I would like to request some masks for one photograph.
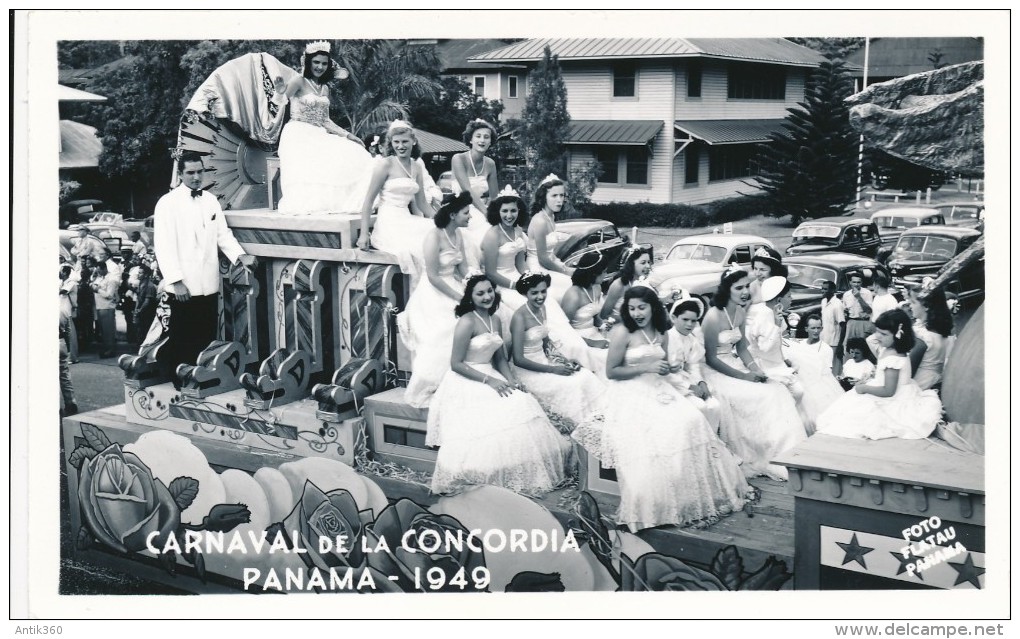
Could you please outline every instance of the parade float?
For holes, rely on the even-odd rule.
[[[119,361],[124,373],[124,403],[62,420],[74,552],[92,562],[192,592],[451,592],[940,588],[974,588],[983,585],[984,515],[983,458],[932,440],[852,441],[816,436],[777,460],[790,468],[789,484],[757,478],[759,499],[742,511],[698,529],[654,528],[635,534],[619,531],[611,521],[619,498],[614,474],[579,452],[578,480],[538,500],[485,486],[446,498],[427,490],[437,451],[425,445],[426,412],[403,403],[403,389],[412,372],[398,338],[395,317],[408,299],[409,283],[391,255],[356,249],[361,220],[355,215],[280,215],[274,206],[279,194],[274,143],[280,133],[280,109],[271,102],[274,77],[296,73],[267,54],[248,54],[221,67],[200,87],[181,121],[179,147],[205,156],[207,190],[218,196],[229,226],[247,253],[259,257],[256,270],[222,265],[220,334],[193,363],[177,370],[179,390],[157,363],[161,341]],[[970,324],[959,340],[980,340]]]

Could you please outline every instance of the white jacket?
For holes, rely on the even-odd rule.
[[[219,263],[217,249],[221,250],[232,264],[244,252],[227,225],[217,198],[209,192],[197,198],[191,197],[190,189],[182,185],[174,189],[160,199],[156,205],[154,217],[154,249],[158,266],[166,284],[183,281],[191,295],[207,295],[219,293],[220,287]]]

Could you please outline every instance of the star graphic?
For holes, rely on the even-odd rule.
[[[981,589],[979,576],[985,573],[985,569],[974,565],[972,558],[972,554],[968,552],[965,561],[961,563],[948,562],[958,573],[954,586],[962,584],[964,582],[969,582],[976,588]]]
[[[857,539],[856,532],[849,543],[834,542],[846,552],[845,556],[842,562],[842,566],[854,560],[864,568],[868,569],[864,560],[864,555],[874,550],[874,548],[864,547],[859,544]]]
[[[904,558],[901,552],[891,552],[889,553],[901,563],[896,573],[898,575],[907,572],[907,566],[913,563],[916,557],[910,556]],[[919,579],[923,581],[923,575],[915,570],[911,574]]]

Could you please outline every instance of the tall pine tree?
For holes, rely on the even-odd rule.
[[[518,189],[528,202],[542,179],[551,173],[567,179],[566,148],[564,141],[569,133],[570,118],[567,108],[567,90],[561,74],[558,60],[547,45],[542,59],[536,68],[529,73],[527,80],[529,92],[520,118],[517,139],[525,165],[517,173]]]
[[[829,57],[808,78],[805,89],[805,100],[789,110],[782,131],[771,134],[771,142],[763,146],[758,156],[760,171],[757,182],[769,199],[777,216],[791,215],[794,224],[805,218],[845,215],[854,199],[857,171],[858,137],[849,124],[848,108],[843,100],[853,93],[853,82],[846,72],[842,60]]]

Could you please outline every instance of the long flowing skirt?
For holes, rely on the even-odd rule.
[[[281,191],[282,198],[279,203],[279,212],[283,214],[336,213],[360,213],[370,181],[372,168],[370,154],[359,144],[328,132],[322,127],[291,119],[282,129],[279,146]]]
[[[591,371],[583,368],[568,376],[551,373],[533,371],[517,366],[516,371],[518,378],[538,400],[554,425],[564,434],[568,434],[579,426],[595,426],[602,421],[605,410],[605,384]],[[526,353],[528,359],[547,365],[553,363],[542,353]]]
[[[831,361],[823,361],[817,352],[799,342],[791,342],[784,352],[796,368],[803,393],[799,400],[808,434],[815,432],[818,417],[845,392],[832,374]]]
[[[838,436],[852,438],[881,439],[886,438],[921,439],[928,437],[942,418],[942,403],[934,390],[921,390],[913,381],[899,384],[895,395],[883,398],[868,394],[861,394],[852,389],[841,396],[818,417],[818,432]]]
[[[565,480],[571,453],[571,443],[556,431],[533,395],[518,390],[503,398],[487,384],[471,380],[451,370],[444,376],[430,404],[426,439],[427,445],[440,446],[432,482],[432,492],[448,493],[467,486],[484,484],[500,486],[524,494],[539,495],[550,491]],[[472,367],[491,377],[505,379],[489,364],[471,363]]]
[[[746,476],[766,475],[775,479],[785,480],[789,477],[786,468],[771,462],[781,453],[792,448],[807,438],[807,434],[804,423],[793,398],[786,386],[776,381],[764,383],[752,382],[730,377],[705,366],[704,371],[706,380],[719,399],[729,405],[730,419],[723,419],[720,425],[720,437],[743,462],[742,466]],[[745,370],[739,359],[730,355],[720,355],[724,362],[737,369]]]
[[[372,245],[376,248],[391,254],[397,258],[401,271],[411,276],[412,290],[419,284],[425,271],[424,262],[424,238],[435,227],[432,220],[411,213],[407,206],[402,207],[382,202],[376,210],[376,220],[372,230]]]

